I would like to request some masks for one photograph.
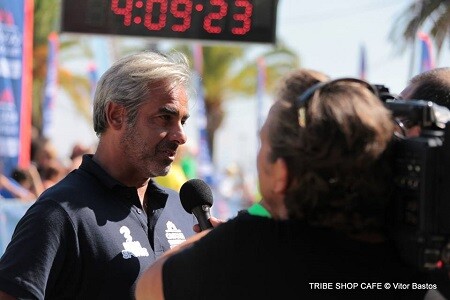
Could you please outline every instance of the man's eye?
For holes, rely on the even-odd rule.
[[[170,121],[171,120],[171,116],[169,115],[162,115],[159,117],[165,121]]]

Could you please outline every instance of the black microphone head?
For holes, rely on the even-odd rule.
[[[206,182],[200,179],[191,179],[186,182],[181,186],[180,191],[180,195],[181,203],[183,207],[188,213],[192,213],[193,208],[198,207],[203,205],[212,206],[213,202],[213,195],[211,189]]]

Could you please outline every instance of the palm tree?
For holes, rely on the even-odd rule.
[[[48,38],[51,33],[58,30],[57,24],[59,20],[61,0],[35,0],[34,7],[34,24],[33,47],[33,98],[32,121],[34,127],[41,133],[42,131],[42,106],[47,70],[48,42]],[[91,112],[89,103],[89,92],[90,84],[87,76],[74,74],[67,69],[63,68],[59,63],[57,74],[59,87],[63,88],[73,101],[76,107],[87,120],[91,120]],[[73,49],[77,46],[82,45],[82,39],[70,38],[66,38],[60,42],[59,48],[61,49],[60,54],[70,54],[72,60],[74,57],[74,51],[67,51]],[[87,57],[92,56],[88,51],[86,47],[81,47],[82,51],[78,55]],[[64,56],[61,56],[59,61],[64,61]]]
[[[250,54],[252,48],[239,46],[221,46],[202,46],[203,58],[203,65],[202,84],[203,84],[208,136],[208,144],[210,151],[211,157],[213,157],[214,151],[214,139],[216,130],[220,127],[224,117],[223,102],[237,95],[244,96],[255,96],[257,87],[257,66],[255,56]],[[266,82],[265,86],[266,92],[271,92],[275,84],[280,77],[288,71],[299,66],[299,60],[296,54],[280,43],[258,56],[264,58],[266,67]],[[193,59],[192,49],[187,46],[181,46],[176,49],[185,53]]]
[[[394,43],[398,45],[401,52],[405,50],[407,45],[414,44],[417,33],[423,25],[430,25],[430,29],[429,32],[431,37],[435,42],[438,56],[443,46],[444,41],[450,37],[450,1],[446,0],[415,0],[403,11],[398,19],[393,25],[390,34],[390,38]]]
[[[222,46],[203,46],[204,64],[203,80],[207,118],[208,143],[211,154],[213,154],[214,134],[221,124],[224,116],[222,104],[224,100],[236,95],[252,96],[256,94],[257,78],[257,69],[255,57],[248,54],[251,47],[233,46]],[[35,0],[34,48],[33,85],[33,125],[41,131],[42,126],[41,111],[47,66],[47,49],[48,45],[47,38],[52,31],[56,31],[60,13],[61,0]],[[58,77],[59,86],[66,91],[76,107],[87,120],[91,120],[91,112],[89,104],[89,81],[86,75],[80,75],[74,74],[59,64]],[[273,88],[275,82],[287,71],[299,65],[298,57],[281,43],[260,55],[266,61],[266,92],[270,92]],[[60,55],[68,55],[72,61],[74,57],[74,51],[78,51],[78,55],[87,58],[94,56],[81,38],[71,38],[65,37],[60,47]],[[191,49],[185,46],[180,46],[181,50],[192,57]],[[138,50],[134,46],[133,51]]]

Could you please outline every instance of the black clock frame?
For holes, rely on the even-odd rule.
[[[129,26],[124,26],[124,16],[115,14],[111,9],[111,0],[62,0],[61,32],[120,35],[165,38],[219,41],[263,43],[275,43],[276,27],[276,15],[278,0],[248,0],[253,6],[250,30],[244,34],[233,34],[230,28],[242,26],[239,22],[232,19],[234,14],[243,12],[236,5],[237,0],[222,0],[228,4],[228,11],[224,18],[219,21],[214,21],[216,26],[220,26],[223,30],[219,33],[210,33],[203,29],[203,21],[206,15],[217,11],[217,7],[212,4],[215,0],[191,0],[193,5],[200,4],[205,10],[199,11],[193,8],[190,28],[183,32],[172,31],[171,26],[182,21],[169,13],[166,14],[166,25],[159,30],[150,30],[142,23],[134,23],[135,18],[144,20],[145,14],[145,9],[133,5],[132,12],[133,20]],[[156,4],[153,19],[158,20],[159,16],[158,4]],[[145,5],[149,0],[133,0],[134,5],[139,1]],[[121,5],[125,6],[125,0],[119,0]],[[167,0],[169,5],[175,0]]]

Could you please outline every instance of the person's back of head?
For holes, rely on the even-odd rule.
[[[450,108],[450,67],[443,68],[437,68],[419,74],[415,76],[410,80],[409,84],[400,94],[403,99],[412,100],[423,100],[435,102],[437,104]]]
[[[354,79],[345,79],[316,84],[300,96],[281,98],[273,105],[269,129],[269,143],[271,147],[270,159],[274,161],[281,157],[286,161],[290,182],[285,199],[285,204],[288,211],[289,218],[302,219],[313,225],[332,227],[349,233],[376,230],[383,226],[385,205],[390,184],[388,161],[380,159],[384,153],[393,137],[394,127],[391,114],[370,86]]]
[[[144,51],[123,57],[113,64],[101,77],[97,84],[96,91],[94,97],[94,107],[93,118],[94,130],[98,136],[105,132],[107,126],[106,113],[108,105],[112,102],[122,105],[127,111],[128,124],[134,124],[137,116],[138,109],[151,95],[152,91],[157,91],[165,87],[170,90],[180,85],[189,88],[189,84],[191,79],[191,73],[188,61],[185,55],[179,52],[174,52],[168,55],[152,51]]]
[[[319,71],[305,68],[298,68],[285,74],[277,84],[274,98],[282,108],[278,117],[281,120],[288,123],[297,121],[297,115],[295,111],[292,107],[295,99],[309,88],[321,82],[325,82],[329,80],[329,76]],[[257,163],[258,173],[258,189],[262,199],[256,205],[258,212],[262,207],[266,214],[274,218],[287,218],[286,208],[282,200],[272,192],[275,172],[266,166],[274,165],[275,160],[272,161],[267,155],[267,151],[272,145],[267,140],[268,123],[272,109],[270,110],[269,115],[260,131],[260,138],[261,146],[258,153]],[[292,132],[292,128],[288,126],[278,126],[275,133],[284,143],[284,139],[290,139],[295,136],[295,132]],[[240,211],[239,214],[253,211],[254,206],[248,209],[250,210]],[[282,199],[285,196],[280,195]]]
[[[321,72],[316,70],[303,68],[299,68],[292,71],[283,76],[283,77],[279,82],[276,92],[276,99],[293,99],[304,92],[309,88],[314,85],[320,82],[324,82],[329,80],[329,76]]]

